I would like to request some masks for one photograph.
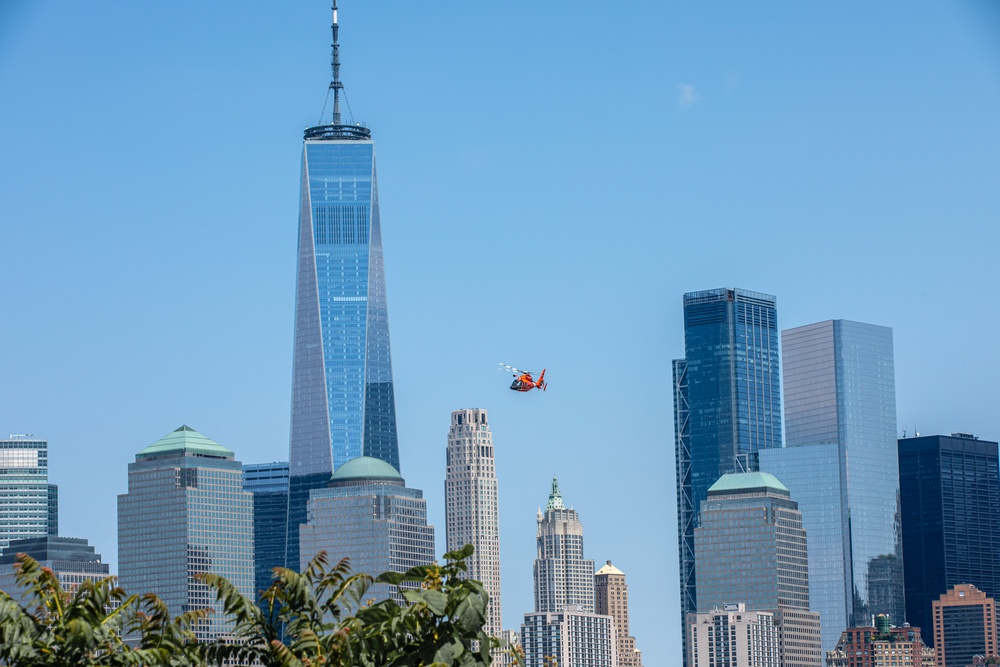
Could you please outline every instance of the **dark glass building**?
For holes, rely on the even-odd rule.
[[[903,563],[899,533],[895,397],[892,329],[886,327],[844,320],[830,320],[782,331],[785,447],[760,452],[760,469],[777,475],[797,500],[809,538],[811,607],[822,615],[824,653],[835,649],[845,628],[869,625],[873,615],[886,614],[900,626],[904,621]]]
[[[925,640],[932,638],[932,603],[950,588],[960,584],[971,584],[994,600],[1000,591],[1000,471],[998,467],[998,444],[967,434],[956,433],[949,436],[934,435],[899,439],[898,446],[900,489],[903,501],[901,509],[906,611],[906,620],[912,625],[925,629]]]
[[[254,570],[255,590],[258,594],[269,587],[272,581],[273,567],[284,567],[287,529],[288,477],[289,466],[287,462],[272,462],[274,463],[243,464],[243,490],[253,494],[254,538]]]
[[[698,506],[706,498],[708,488],[726,473],[758,470],[758,451],[782,445],[778,338],[775,297],[739,289],[722,289],[684,294],[685,358],[674,360],[673,365],[681,604],[682,616],[697,611],[694,532],[698,522]]]
[[[58,485],[52,484],[48,484],[48,535],[54,536],[58,536]]]
[[[101,554],[95,552],[95,548],[85,539],[46,535],[46,536],[14,540],[0,552],[0,590],[7,592],[22,603],[28,601],[27,592],[16,587],[14,569],[17,554],[24,553],[38,561],[40,565],[52,569],[64,591],[74,592],[84,581],[98,581],[109,576],[109,565],[102,562]]]
[[[368,127],[341,123],[337,9],[334,3],[333,119],[328,123],[305,130],[301,172],[290,445],[289,511],[286,562],[293,567],[298,563],[298,527],[305,522],[309,490],[326,486],[332,472],[347,461],[364,455],[381,459],[399,471],[399,462],[374,144]]]

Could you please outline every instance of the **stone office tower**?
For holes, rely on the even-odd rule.
[[[305,129],[301,173],[290,442],[289,512],[286,562],[290,568],[298,565],[299,526],[305,522],[309,490],[326,486],[333,471],[348,460],[363,456],[378,458],[400,471],[396,423],[374,143],[367,127],[342,122],[339,103],[341,89],[336,1],[333,8],[333,114],[330,122]]]
[[[596,614],[612,616],[615,620],[618,649],[618,667],[642,667],[641,652],[636,647],[636,639],[629,635],[629,613],[628,590],[624,572],[613,566],[610,560],[595,573],[595,610]]]
[[[537,556],[534,562],[534,582],[535,612],[561,612],[569,605],[574,605],[579,611],[592,614],[594,610],[594,561],[584,559],[583,530],[577,511],[565,507],[555,476],[544,514],[540,509],[537,518]]]
[[[486,630],[490,636],[500,636],[503,629],[501,615],[500,548],[498,512],[498,489],[494,463],[494,449],[486,409],[467,409],[452,412],[446,454],[445,498],[447,551],[453,551],[471,543],[475,549],[473,556],[467,560],[469,577],[481,582],[489,596],[489,603]]]

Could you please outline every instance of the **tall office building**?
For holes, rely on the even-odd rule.
[[[273,579],[273,568],[285,566],[285,556],[287,531],[288,481],[289,466],[287,462],[272,462],[274,463],[243,464],[243,489],[253,494],[255,590],[258,594],[270,586]]]
[[[723,475],[708,491],[706,500],[701,503],[700,524],[695,530],[695,551],[697,560],[699,613],[725,608],[726,604],[745,604],[748,611],[772,611],[781,632],[781,656],[784,667],[821,667],[820,614],[810,610],[808,561],[806,532],[802,526],[802,515],[787,488],[771,474],[756,472]]]
[[[58,486],[54,484],[48,484],[48,535],[58,536]]]
[[[747,611],[743,603],[735,603],[706,612],[687,615],[687,634],[688,639],[687,654],[691,656],[691,663],[700,667],[781,667],[780,648],[780,634],[773,613],[761,611]]]
[[[821,614],[823,654],[835,648],[845,628],[869,625],[872,615],[885,614],[900,625],[904,618],[902,554],[899,531],[899,496],[896,448],[896,423],[892,329],[885,327],[844,320],[831,320],[783,331],[782,340],[786,447],[760,451],[760,470],[772,473],[788,488],[799,507],[809,539],[810,607]]]
[[[22,604],[28,601],[27,591],[16,587],[15,565],[17,554],[24,553],[35,559],[42,566],[52,570],[64,591],[73,592],[85,581],[99,581],[109,576],[109,567],[86,539],[60,537],[51,535],[15,540],[0,552],[0,590],[7,592]]]
[[[998,444],[968,434],[956,433],[949,436],[928,436],[899,439],[898,444],[900,490],[904,501],[902,505],[902,543],[906,560],[904,572],[907,622],[925,629],[925,640],[931,639],[931,603],[953,586],[970,583],[993,599],[1000,593],[1000,475],[998,471]]]
[[[996,657],[998,653],[996,608],[994,599],[970,584],[960,584],[948,590],[932,603],[934,644],[937,656],[938,667],[965,667],[971,663],[974,656]]]
[[[499,636],[503,630],[501,612],[500,549],[498,513],[498,489],[494,463],[494,450],[486,409],[466,409],[452,412],[447,444],[445,494],[447,551],[453,551],[471,543],[476,550],[468,562],[468,577],[481,582],[489,596],[489,603],[486,630],[490,636]]]
[[[332,472],[347,461],[362,456],[378,457],[399,471],[399,462],[374,144],[368,127],[341,123],[337,8],[333,7],[333,115],[330,123],[308,128],[304,134],[299,221],[290,448],[289,512],[286,563],[298,564],[298,527],[304,522],[309,490],[325,486]]]
[[[12,435],[6,439],[0,439],[0,549],[4,548],[13,540],[43,536],[49,534],[50,500],[50,487],[48,483],[48,461],[47,440],[25,435]]]
[[[574,605],[568,605],[562,611],[526,613],[521,628],[521,643],[524,653],[524,667],[618,667],[617,636],[614,619],[609,616],[582,611]]]
[[[545,511],[538,510],[536,540],[537,554],[534,564],[534,586],[535,612],[560,612],[568,605],[574,605],[580,612],[594,613],[594,561],[584,559],[583,528],[576,510],[565,507],[555,475]]]
[[[376,576],[387,571],[404,572],[413,567],[432,563],[435,559],[434,527],[428,524],[426,503],[420,490],[407,488],[404,480],[390,464],[372,457],[358,457],[340,466],[330,479],[327,487],[312,490],[308,506],[308,522],[300,526],[300,568],[323,549],[334,563],[345,557],[349,558],[352,570]],[[402,604],[404,600],[389,585],[375,584],[365,596],[377,600],[392,597]]]
[[[210,572],[226,577],[244,595],[255,598],[254,573],[253,497],[242,486],[242,466],[231,451],[185,425],[137,453],[135,462],[128,466],[128,492],[118,496],[118,526],[119,580],[126,591],[156,593],[167,606],[171,615],[202,608],[212,608],[217,612],[195,627],[199,639],[209,640],[231,630],[223,615],[223,607],[209,587],[197,578],[197,574]]]
[[[629,611],[628,590],[624,572],[613,566],[610,560],[595,573],[595,613],[613,617],[616,624],[619,667],[642,667],[641,652],[636,647],[636,639],[629,634]]]
[[[682,615],[697,611],[694,531],[698,523],[698,510],[710,486],[724,474],[756,470],[759,451],[782,445],[778,338],[774,297],[740,289],[717,289],[684,294],[685,358],[673,361],[675,432],[681,603]]]

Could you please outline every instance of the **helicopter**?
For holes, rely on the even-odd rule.
[[[533,389],[542,389],[543,391],[547,389],[547,382],[544,381],[545,369],[543,369],[536,382],[533,378],[533,373],[529,371],[523,371],[501,362],[498,369],[502,371],[512,372],[515,378],[510,387],[511,390],[521,392],[527,392]]]

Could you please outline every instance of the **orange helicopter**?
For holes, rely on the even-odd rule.
[[[545,369],[541,372],[537,381],[533,380],[533,374],[529,371],[523,371],[502,363],[499,363],[499,370],[505,371],[513,373],[515,380],[510,384],[510,389],[519,392],[527,392],[533,389],[542,389],[543,391],[547,389],[547,382],[544,381]]]

